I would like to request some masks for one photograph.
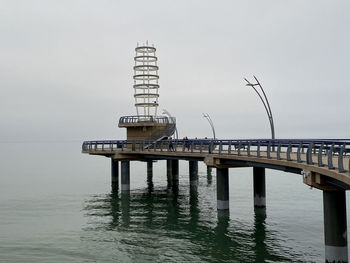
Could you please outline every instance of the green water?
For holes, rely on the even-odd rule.
[[[180,161],[180,183],[178,189],[167,188],[165,160],[154,163],[154,174],[152,180],[147,179],[145,163],[131,162],[131,191],[128,195],[112,190],[110,186],[110,160],[103,157],[81,155],[79,143],[28,144],[2,144],[1,158],[0,197],[0,262],[322,262],[324,257],[322,199],[321,191],[308,189],[299,175],[267,170],[267,209],[254,211],[252,193],[252,169],[248,168],[230,169],[230,214],[218,214],[216,208],[215,170],[208,176],[206,168],[203,164],[199,164],[199,184],[197,188],[189,187],[188,162]]]

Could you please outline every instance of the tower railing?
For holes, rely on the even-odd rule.
[[[176,123],[176,118],[174,117],[159,116],[145,115],[136,115],[134,116],[126,116],[120,117],[119,122],[119,124],[133,124],[147,122],[161,124]]]

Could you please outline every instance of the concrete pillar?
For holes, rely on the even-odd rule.
[[[172,180],[172,181],[174,185],[178,185],[179,181],[179,160],[171,160]]]
[[[196,186],[198,183],[198,161],[189,161],[189,169],[190,185],[192,186]]]
[[[207,167],[207,181],[208,185],[211,185],[212,181],[212,168],[208,166]]]
[[[153,161],[147,161],[147,178],[148,190],[150,194],[153,190],[153,185],[154,187],[153,182]]]
[[[335,191],[327,191],[323,190],[324,224],[325,246],[325,262],[348,262],[347,230],[346,205],[346,197],[345,190]]]
[[[253,167],[253,181],[254,201],[254,207],[257,208],[261,208],[266,207],[266,193],[265,174],[265,168],[261,167]]]
[[[166,160],[167,168],[167,182],[169,188],[172,184],[172,160]]]
[[[121,161],[121,191],[130,191],[130,161]]]
[[[112,188],[116,188],[117,190],[119,183],[119,165],[118,161],[111,158],[111,180]]]
[[[216,178],[217,178],[216,182],[217,186],[217,209],[220,210],[228,210],[229,208],[229,183],[228,172],[228,168],[217,168]]]

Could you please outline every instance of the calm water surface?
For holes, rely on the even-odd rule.
[[[131,194],[123,194],[113,191],[110,186],[110,159],[80,154],[80,143],[2,143],[0,155],[1,164],[0,185],[0,262],[203,262],[322,262],[324,257],[322,199],[322,192],[303,185],[301,176],[271,170],[267,170],[267,209],[254,211],[252,193],[252,168],[230,169],[230,211],[228,215],[218,215],[216,209],[215,169],[209,176],[203,163],[199,167],[199,184],[197,188],[189,188],[188,162],[180,162],[180,184],[178,189],[167,189],[165,160],[154,163],[153,181],[147,180],[145,163],[131,162]]]

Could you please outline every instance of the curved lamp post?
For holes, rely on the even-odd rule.
[[[172,118],[171,114],[165,109],[164,108],[162,114],[163,114],[169,117],[170,118]],[[177,140],[178,138],[178,131],[176,125],[175,127],[175,134]]]
[[[216,139],[215,132],[214,124],[213,123],[211,118],[208,113],[204,114],[203,112],[203,117],[207,119],[212,129],[214,140]]]
[[[269,102],[265,93],[260,83],[256,77],[254,76],[253,76],[256,82],[254,85],[245,78],[243,79],[247,82],[246,86],[249,86],[253,88],[258,95],[263,104],[269,119],[271,131],[271,135],[273,140],[275,139],[275,135],[274,124],[272,113]],[[256,87],[259,87],[262,92],[262,96],[259,92]]]

